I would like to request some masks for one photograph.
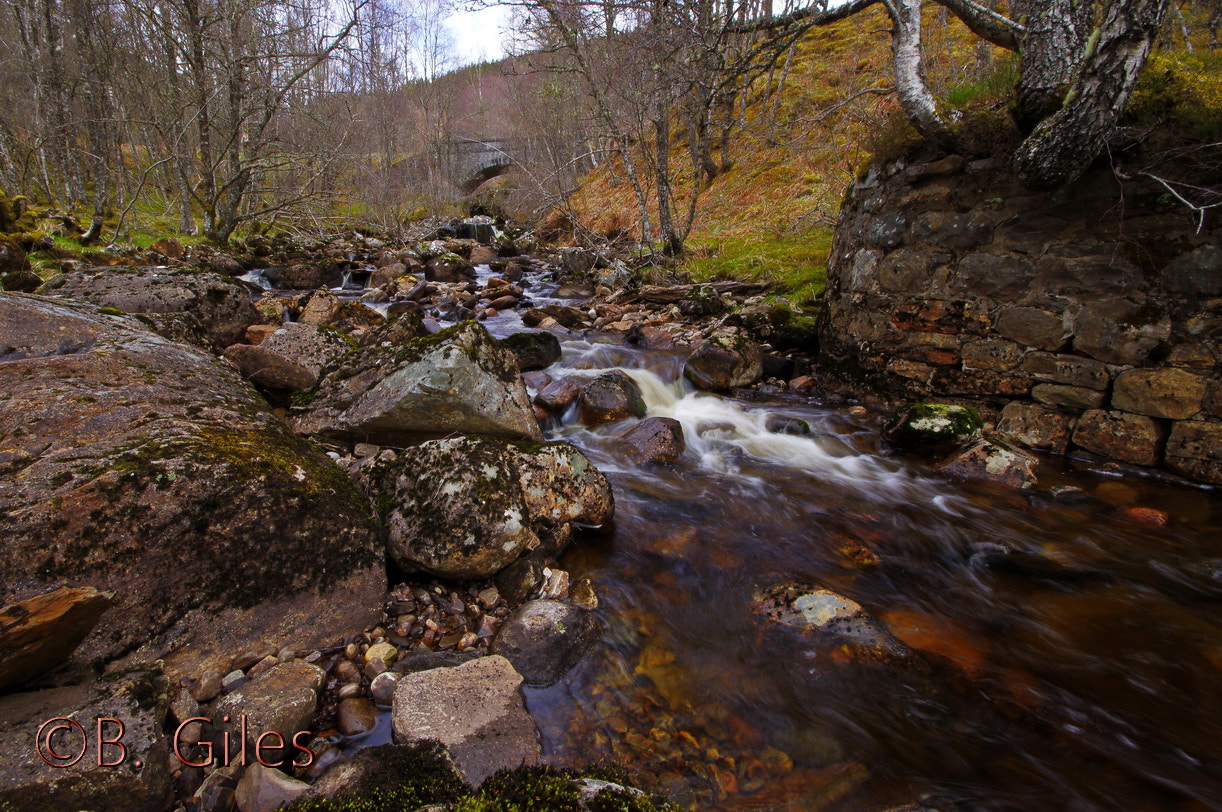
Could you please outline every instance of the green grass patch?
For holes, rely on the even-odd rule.
[[[782,295],[799,306],[813,306],[819,302],[826,284],[827,269],[833,233],[831,228],[790,235],[761,235],[716,239],[695,245],[679,269],[696,281],[734,280],[771,283],[771,293]]]

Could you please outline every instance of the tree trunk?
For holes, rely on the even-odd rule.
[[[905,115],[921,135],[937,143],[946,143],[951,139],[946,123],[937,110],[935,101],[924,78],[921,54],[921,26],[922,0],[898,0],[887,7],[894,10],[892,14],[893,24],[892,46],[896,80],[896,94]]]
[[[1092,30],[1094,6],[1093,0],[1029,0],[1018,7],[1027,17],[1026,30],[1021,49],[1021,72],[1015,109],[1015,120],[1024,132],[1029,132],[1041,121],[1060,109],[1067,88],[1075,78],[1085,55],[1085,47]]]
[[[1052,188],[1073,180],[1086,170],[1102,149],[1117,120],[1126,107],[1159,28],[1169,0],[1112,0],[1107,7],[1101,28],[1092,37],[1082,71],[1063,107],[1041,123],[1015,153],[1015,167],[1020,180],[1034,188]]]

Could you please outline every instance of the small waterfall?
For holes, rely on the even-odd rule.
[[[242,274],[236,278],[264,290],[271,290],[273,287],[272,283],[266,279],[265,274],[267,269],[255,269]]]

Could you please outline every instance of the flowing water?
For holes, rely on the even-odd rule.
[[[579,445],[612,480],[618,505],[614,528],[581,537],[560,562],[575,576],[588,575],[596,587],[606,631],[601,646],[555,687],[526,690],[552,763],[577,765],[604,758],[626,765],[637,780],[702,809],[883,809],[919,799],[939,809],[1222,809],[1222,531],[1222,501],[1213,492],[1063,470],[1064,460],[1048,457],[1040,487],[1028,494],[942,478],[921,461],[889,454],[879,439],[880,419],[791,402],[749,403],[693,392],[681,378],[682,356],[569,340],[551,375],[579,380],[622,368],[640,385],[651,415],[680,421],[688,449],[677,466],[631,466],[613,439],[624,423],[586,429],[569,413],[547,433]],[[861,604],[891,643],[882,649],[767,622],[755,603],[762,588],[793,581],[824,587]],[[1140,524],[1124,508],[1153,507],[1170,515],[1166,528]],[[808,436],[768,431],[804,423]]]
[[[1222,809],[1222,499],[1213,491],[1075,470],[1063,458],[1045,457],[1039,487],[1024,493],[944,478],[923,461],[895,455],[879,440],[881,417],[790,400],[744,402],[692,391],[681,378],[683,355],[565,339],[563,359],[547,373],[580,381],[621,368],[642,388],[650,416],[672,417],[682,424],[688,451],[674,466],[633,466],[614,439],[626,422],[586,429],[569,413],[546,432],[580,446],[613,483],[617,508],[614,526],[581,534],[560,562],[574,577],[589,576],[598,592],[605,631],[601,643],[557,685],[526,690],[528,706],[542,731],[547,761],[573,767],[604,759],[624,765],[636,781],[698,809],[883,810],[913,802],[940,809],[1054,810],[1061,809]],[[858,603],[875,620],[875,644],[769,623],[757,603],[762,589],[791,582],[827,589]],[[484,322],[496,336],[523,329],[520,317],[509,310]],[[1160,509],[1170,517],[1165,527],[1142,524],[1128,508]],[[534,304],[550,303],[555,288],[534,277],[527,282]]]

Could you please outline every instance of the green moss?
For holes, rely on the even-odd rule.
[[[722,239],[694,245],[690,256],[678,269],[696,282],[730,280],[768,283],[773,291],[786,295],[799,304],[814,304],[818,302],[826,285],[827,270],[833,235],[832,229],[827,228],[796,234],[755,235],[751,237]],[[704,291],[693,291],[694,296],[717,297],[709,287]]]
[[[108,307],[100,307],[97,312],[103,315],[122,316],[125,312],[117,308],[106,306]]]
[[[884,430],[885,435],[892,444],[903,449],[929,453],[937,453],[948,450],[974,434],[983,426],[983,420],[974,408],[961,405],[917,402],[908,404],[898,409]]]
[[[471,796],[470,788],[456,771],[443,746],[434,741],[425,741],[409,746],[383,746],[372,748],[355,757],[364,761],[364,767],[356,784],[342,791],[333,798],[299,799],[287,807],[287,812],[399,812],[436,804],[448,806]]]

